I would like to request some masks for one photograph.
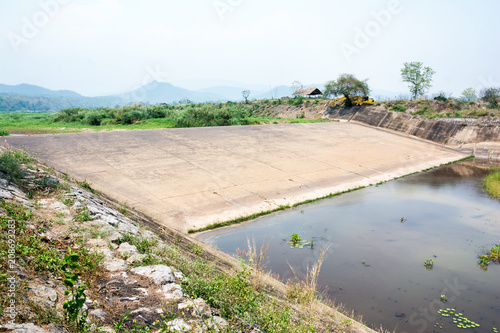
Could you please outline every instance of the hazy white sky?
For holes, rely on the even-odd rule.
[[[420,61],[436,70],[432,91],[453,92],[457,97],[466,87],[500,86],[500,0],[320,0],[303,1],[293,0],[142,0],[0,0],[0,83],[9,84],[30,83],[53,89],[70,89],[85,95],[103,95],[128,91],[154,79],[190,88],[198,88],[227,81],[274,86],[298,80],[305,84],[326,82],[345,72],[354,74],[361,79],[367,79],[371,89],[407,91],[407,85],[401,82],[400,70],[404,61]]]

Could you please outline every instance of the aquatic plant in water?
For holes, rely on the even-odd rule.
[[[464,317],[462,313],[457,313],[455,309],[451,308],[445,308],[447,309],[442,309],[438,310],[438,313],[442,315],[440,316],[447,317],[451,317],[452,321],[458,328],[467,329],[473,329],[479,327],[480,325]]]
[[[491,261],[496,262],[500,262],[500,245],[496,244],[488,251],[489,252],[485,255],[480,255],[479,259],[478,264],[483,270],[487,271],[487,268]]]
[[[434,269],[433,268],[434,261],[431,259],[426,260],[424,263],[424,267],[425,265],[426,269],[430,270]]]
[[[304,242],[301,238],[301,236],[295,233],[296,234],[291,235],[290,237],[290,241],[288,242],[291,246],[293,248],[302,248],[307,245],[310,244],[310,242],[304,240]],[[311,244],[311,248],[313,245]]]

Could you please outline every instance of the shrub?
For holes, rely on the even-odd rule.
[[[9,149],[0,153],[0,172],[4,173],[10,181],[18,181],[23,178],[25,172],[22,168],[22,164],[29,166],[31,166],[35,159],[24,150]]]
[[[288,101],[288,104],[294,106],[301,106],[303,103],[305,99],[303,96],[299,96],[294,98],[293,98]]]
[[[394,105],[391,109],[391,111],[402,112],[406,112],[406,107],[400,104],[398,104]]]
[[[10,134],[7,130],[1,129],[0,130],[0,136],[9,136]]]

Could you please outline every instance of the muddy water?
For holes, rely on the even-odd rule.
[[[470,162],[446,167],[353,192],[313,204],[258,219],[242,225],[202,234],[197,237],[224,251],[236,255],[238,249],[247,249],[247,239],[254,239],[257,244],[269,243],[269,268],[284,281],[292,276],[288,263],[300,274],[304,274],[306,267],[315,261],[321,248],[327,244],[332,244],[325,258],[319,278],[323,296],[363,317],[363,321],[373,328],[382,327],[399,332],[461,332],[452,321],[452,317],[443,317],[436,312],[440,309],[454,308],[468,319],[482,325],[470,331],[492,332],[494,327],[500,330],[500,265],[491,264],[485,272],[477,265],[479,255],[495,244],[500,244],[500,202],[490,198],[482,192],[480,179],[489,171]],[[314,241],[314,247],[292,248],[287,242],[293,233],[300,235],[302,240]],[[433,269],[426,269],[423,262],[428,259],[435,261]],[[439,301],[442,294],[446,296],[447,302]]]

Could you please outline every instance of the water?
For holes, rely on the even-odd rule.
[[[237,249],[247,249],[247,239],[254,239],[257,244],[269,243],[269,268],[284,281],[293,277],[288,264],[292,265],[297,273],[303,275],[308,264],[313,265],[323,245],[332,244],[324,260],[319,279],[323,296],[363,317],[363,321],[372,327],[405,332],[460,332],[450,317],[443,317],[436,312],[442,308],[454,308],[468,319],[481,325],[472,332],[492,332],[493,326],[500,330],[500,265],[491,264],[485,272],[478,264],[478,256],[495,244],[500,244],[500,201],[490,198],[482,192],[480,179],[489,172],[483,167],[476,167],[469,162],[445,167],[350,193],[309,205],[264,217],[245,224],[201,234],[196,237],[230,254],[237,255]],[[314,236],[314,248],[291,248],[287,242],[295,232],[309,242]],[[423,264],[428,258],[434,261],[434,269],[428,270]],[[446,303],[440,301],[441,294],[447,297]]]

